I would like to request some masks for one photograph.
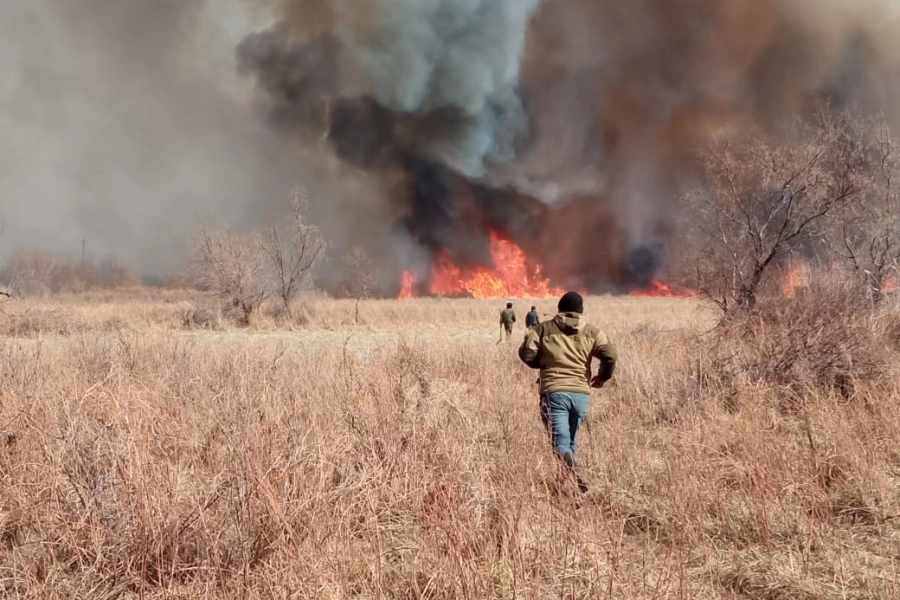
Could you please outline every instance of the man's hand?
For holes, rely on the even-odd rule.
[[[601,379],[599,375],[592,377],[591,383],[591,387],[595,389],[599,389],[603,387],[605,383],[605,380]]]

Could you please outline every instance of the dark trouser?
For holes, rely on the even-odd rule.
[[[513,331],[513,326],[511,325],[504,325],[504,329],[507,342],[511,339]]]
[[[544,424],[551,436],[554,448],[559,455],[564,458],[567,453],[574,456],[576,449],[576,435],[588,409],[590,398],[589,394],[570,392],[553,392],[541,396],[541,417]]]

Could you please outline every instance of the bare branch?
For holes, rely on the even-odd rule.
[[[685,196],[695,229],[705,242],[694,250],[707,257],[702,261],[697,261],[694,275],[698,289],[725,311],[752,307],[770,268],[799,247],[821,237],[827,216],[856,197],[859,192],[851,165],[840,158],[848,149],[832,143],[832,125],[825,121],[815,126],[797,122],[788,133],[787,141],[775,144],[763,133],[731,139],[707,149],[705,168],[710,184],[704,193]],[[841,165],[833,170],[829,165]]]

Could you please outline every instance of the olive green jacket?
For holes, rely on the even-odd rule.
[[[509,329],[511,329],[516,321],[516,315],[513,309],[505,309],[501,311],[500,320],[500,324],[504,326]]]
[[[529,367],[540,370],[540,393],[567,392],[591,393],[591,361],[595,358],[600,361],[599,379],[605,382],[612,377],[617,359],[616,349],[606,335],[580,315],[573,313],[562,313],[527,332],[519,351],[519,357]]]

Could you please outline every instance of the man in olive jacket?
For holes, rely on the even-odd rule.
[[[516,321],[516,315],[511,302],[507,304],[505,309],[501,311],[500,320],[500,324],[502,329],[501,334],[502,337],[504,330],[506,335],[506,341],[510,340],[513,332],[513,328]]]
[[[606,335],[583,317],[583,300],[580,294],[568,291],[559,301],[557,315],[551,320],[543,322],[534,329],[527,331],[525,339],[519,350],[519,357],[529,367],[540,370],[540,405],[542,421],[549,431],[556,453],[577,476],[576,447],[576,434],[588,410],[591,388],[599,388],[613,376],[617,358],[615,348]],[[600,363],[599,373],[591,378],[591,362],[596,358]],[[581,491],[587,491],[586,483],[578,476],[578,483]]]

